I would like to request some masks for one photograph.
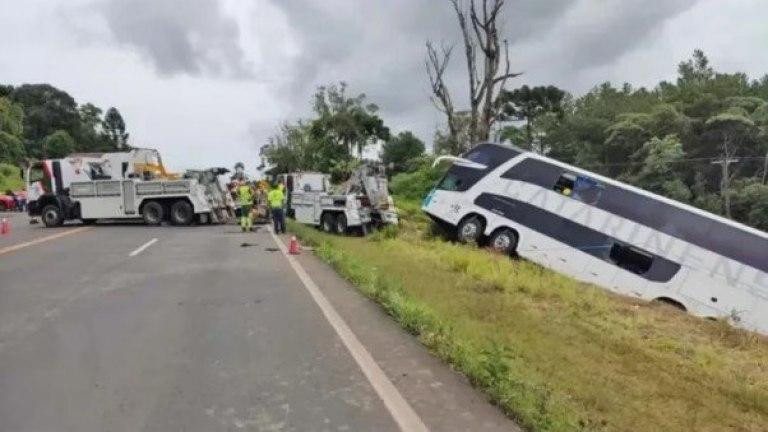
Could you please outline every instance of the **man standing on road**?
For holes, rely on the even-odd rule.
[[[285,195],[283,191],[284,188],[282,182],[278,182],[277,187],[273,188],[268,194],[267,200],[270,207],[274,225],[274,232],[277,234],[286,232],[283,206],[285,199]]]
[[[246,182],[241,182],[238,187],[237,190],[238,201],[240,205],[240,223],[242,231],[245,232],[252,229],[251,209],[252,207],[253,197],[250,185]]]

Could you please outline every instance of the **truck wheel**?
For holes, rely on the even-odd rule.
[[[64,220],[62,211],[59,206],[53,204],[49,204],[43,208],[41,213],[41,217],[46,227],[55,227],[63,225]]]
[[[184,200],[180,200],[173,203],[170,210],[170,219],[173,225],[189,225],[193,222],[194,218],[194,211],[190,203]]]
[[[344,235],[347,231],[348,226],[347,224],[347,220],[346,216],[342,213],[343,214],[339,214],[336,218],[336,225],[335,227],[336,233]]]
[[[503,228],[494,232],[490,240],[490,247],[497,252],[507,255],[512,255],[516,250],[518,242],[518,237],[512,229]]]
[[[465,243],[478,242],[483,234],[484,228],[484,223],[477,217],[473,216],[463,220],[459,225],[457,231],[457,237],[460,242]]]
[[[162,204],[156,201],[148,201],[143,207],[142,211],[142,215],[144,220],[147,225],[160,225],[163,219],[164,213]]]
[[[333,213],[324,213],[321,220],[322,230],[327,233],[331,233],[335,231],[336,223]]]

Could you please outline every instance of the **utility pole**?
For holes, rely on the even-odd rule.
[[[711,164],[722,165],[721,190],[721,195],[724,199],[724,203],[726,215],[726,217],[731,218],[731,208],[730,203],[729,182],[730,179],[729,174],[729,164],[740,162],[738,158],[732,158],[727,156],[723,156],[723,158],[711,162]]]

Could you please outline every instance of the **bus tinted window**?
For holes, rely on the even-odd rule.
[[[508,147],[492,144],[481,144],[463,155],[464,158],[486,166],[484,169],[471,168],[456,164],[451,167],[443,178],[438,184],[437,189],[453,191],[466,191],[495,168],[512,158],[520,154],[520,152]]]
[[[641,275],[645,274],[650,270],[653,263],[653,256],[634,247],[618,243],[614,243],[610,251],[610,260],[616,265],[636,274]]]
[[[520,154],[520,152],[510,147],[493,144],[480,144],[463,155],[464,158],[480,164],[485,165],[490,168],[494,168],[514,157]]]

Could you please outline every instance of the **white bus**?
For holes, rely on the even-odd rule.
[[[479,145],[459,158],[447,157],[455,162],[433,191],[425,198],[422,208],[433,220],[453,230],[460,241],[488,241],[491,247],[503,252],[517,255],[585,282],[596,284],[623,295],[671,303],[697,316],[727,319],[735,325],[766,334],[768,330],[768,234],[696,208],[540,155],[507,146],[487,143]]]

